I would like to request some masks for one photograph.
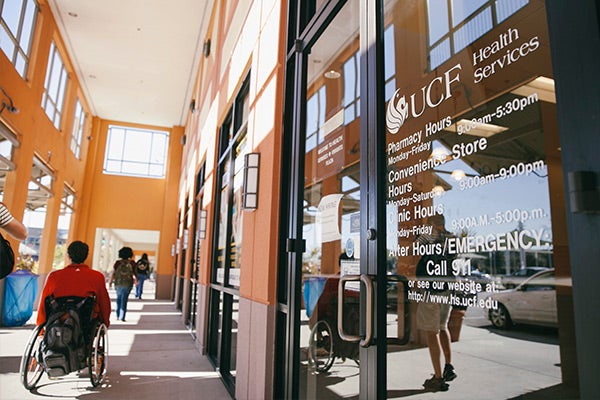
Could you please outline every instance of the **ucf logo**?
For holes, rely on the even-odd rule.
[[[391,134],[396,134],[409,116],[416,118],[420,117],[424,112],[426,108],[434,108],[440,105],[444,101],[452,97],[451,84],[460,81],[460,76],[459,71],[463,68],[458,64],[448,70],[440,76],[436,77],[420,89],[420,99],[416,99],[417,93],[411,94],[408,103],[405,96],[401,94],[400,89],[397,89],[388,103],[386,114],[386,127]],[[421,105],[419,110],[417,110],[417,102]],[[441,88],[441,90],[434,90],[434,88]],[[441,92],[441,94],[435,95]]]

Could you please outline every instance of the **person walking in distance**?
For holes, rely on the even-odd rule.
[[[137,280],[135,298],[142,299],[144,281],[148,279],[150,274],[150,265],[147,253],[143,253],[141,257],[137,262]]]
[[[110,287],[114,284],[117,296],[116,303],[116,311],[117,319],[124,322],[127,310],[127,304],[129,295],[133,286],[137,281],[135,262],[132,260],[133,256],[133,250],[129,247],[124,247],[119,250],[118,255],[120,259],[115,262],[110,280]]]

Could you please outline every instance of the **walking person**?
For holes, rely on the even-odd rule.
[[[417,311],[417,328],[423,330],[426,335],[427,344],[434,372],[433,376],[422,384],[427,389],[433,391],[447,391],[449,387],[448,382],[454,380],[457,376],[452,364],[451,339],[448,329],[448,324],[451,308],[449,303],[443,304],[433,301],[426,301],[418,304]],[[434,251],[435,254],[426,255],[422,257],[416,269],[417,278],[429,282],[427,291],[439,297],[449,295],[448,280],[452,279],[448,274],[444,275],[428,274],[426,263],[432,262],[437,265],[445,264],[448,272],[452,257],[448,255]],[[442,214],[431,216],[428,221],[432,226],[432,233],[419,236],[416,241],[422,244],[440,244],[435,249],[443,249],[442,245],[445,239],[452,234],[445,229],[445,218]],[[441,357],[443,353],[445,364],[442,370]]]
[[[141,257],[137,262],[137,280],[135,297],[138,299],[142,298],[143,291],[144,281],[148,279],[150,275],[150,265],[147,254],[143,253]]]
[[[118,320],[125,322],[125,318],[127,309],[127,304],[129,295],[134,284],[137,283],[136,270],[135,262],[132,260],[133,256],[133,250],[129,247],[124,247],[120,249],[118,254],[119,258],[114,265],[110,281],[110,287],[114,284],[117,296],[116,303],[116,314]]]

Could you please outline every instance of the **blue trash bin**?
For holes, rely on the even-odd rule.
[[[304,282],[304,293],[303,293],[307,316],[311,317],[312,313],[317,302],[323,291],[327,278],[325,277],[313,277],[307,278]]]
[[[3,309],[3,317],[2,322],[4,326],[20,326],[26,323],[32,317],[34,304],[37,292],[38,282],[38,276],[26,270],[17,270],[8,275],[5,279],[5,289]]]

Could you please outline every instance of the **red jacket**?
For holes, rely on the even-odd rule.
[[[73,296],[85,297],[94,294],[96,295],[96,304],[94,310],[94,315],[98,317],[108,327],[110,323],[111,302],[106,287],[104,275],[100,272],[92,269],[88,266],[84,264],[71,264],[63,269],[53,271],[48,275],[40,300],[37,317],[36,325],[40,325],[46,322],[45,298],[52,294],[54,297]]]

